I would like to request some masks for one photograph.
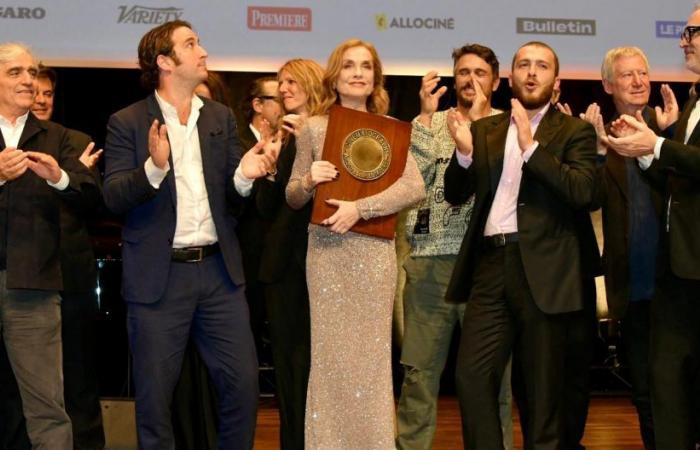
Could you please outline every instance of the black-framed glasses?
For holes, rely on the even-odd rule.
[[[700,26],[686,26],[681,34],[681,38],[687,42],[690,42],[700,30]]]
[[[257,97],[262,100],[272,100],[278,102],[280,101],[280,98],[278,96],[266,95],[262,95]]]

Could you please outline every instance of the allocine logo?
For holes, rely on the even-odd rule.
[[[656,28],[656,38],[670,38],[679,39],[685,27],[686,22],[680,21],[655,21]]]
[[[247,10],[247,25],[249,29],[256,30],[297,31],[311,31],[312,27],[312,12],[310,8],[288,7],[275,7],[249,6]]]
[[[156,25],[181,18],[184,12],[184,8],[166,7],[157,8],[135,5],[129,6],[123,5],[118,7],[120,12],[117,23],[143,24]]]
[[[516,18],[516,32],[519,34],[537,34],[560,35],[580,35],[591,36],[596,35],[596,20],[580,19],[542,18]]]
[[[454,30],[455,19],[451,17],[440,18],[424,17],[388,17],[385,13],[375,14],[375,24],[378,31],[385,31],[389,29],[419,29],[438,30],[442,29],[449,30]]]
[[[0,6],[0,18],[5,19],[31,19],[40,20],[45,18],[46,14],[46,9],[39,7],[27,7],[5,6]]]

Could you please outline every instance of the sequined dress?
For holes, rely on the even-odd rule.
[[[323,227],[311,224],[309,228],[309,239],[307,259],[307,280],[309,291],[311,322],[311,366],[307,397],[305,427],[305,449],[310,450],[379,450],[394,449],[394,404],[391,374],[391,324],[397,268],[394,241],[349,232],[343,235],[333,233]],[[363,219],[391,214],[418,203],[426,196],[423,182],[414,159],[409,155],[404,172],[400,179],[383,192],[357,201],[358,208]],[[305,190],[302,182],[313,161],[321,159],[327,124],[327,116],[311,117],[298,139],[296,159],[286,192],[288,204],[298,209],[312,198],[313,193]]]

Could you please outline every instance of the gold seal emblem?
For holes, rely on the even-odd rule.
[[[377,179],[384,175],[387,171],[391,162],[391,148],[386,138],[380,133],[374,130],[365,128],[361,128],[350,133],[344,140],[342,150],[342,162],[347,171],[356,178],[365,181],[369,181]]]

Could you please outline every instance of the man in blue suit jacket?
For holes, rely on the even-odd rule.
[[[105,149],[106,170],[104,188],[105,203],[113,212],[127,214],[123,231],[123,295],[128,305],[127,322],[130,344],[134,359],[137,427],[140,449],[174,449],[170,412],[172,393],[180,372],[183,354],[190,332],[217,388],[220,403],[219,449],[252,449],[257,403],[257,363],[243,287],[244,280],[239,245],[235,233],[236,219],[232,213],[249,193],[254,179],[267,174],[280,143],[265,139],[242,157],[234,120],[229,109],[224,105],[194,96],[194,87],[207,78],[206,53],[188,22],[172,21],[150,30],[141,40],[138,51],[143,85],[155,91],[151,96],[116,113],[109,119]]]

